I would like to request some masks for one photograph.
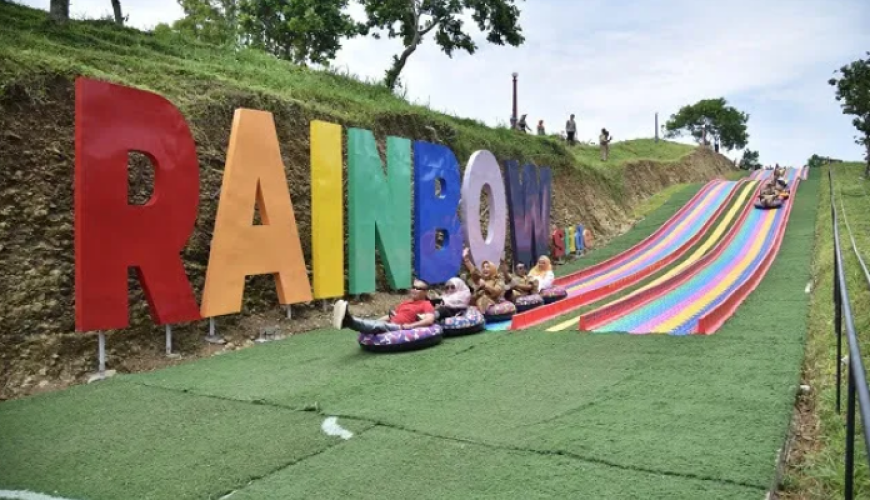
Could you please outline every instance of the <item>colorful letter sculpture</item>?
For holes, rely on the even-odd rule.
[[[390,286],[394,289],[405,289],[411,287],[411,144],[409,140],[395,137],[387,137],[387,171],[386,176],[372,131],[357,129],[348,129],[348,165],[349,291],[353,294],[370,293],[375,291],[375,244],[384,266]]]
[[[239,108],[235,113],[224,174],[201,305],[201,311],[204,318],[241,312],[246,275],[274,274],[280,304],[288,304],[311,301],[312,297],[285,172],[272,114],[267,112]],[[255,204],[259,211],[262,225],[253,225]]]
[[[272,274],[280,303],[285,305],[345,295],[345,260],[350,295],[375,292],[377,263],[382,263],[389,286],[394,290],[410,288],[412,272],[431,284],[443,283],[459,272],[463,246],[468,245],[474,264],[490,261],[497,266],[504,257],[509,212],[515,261],[530,265],[541,255],[550,254],[549,217],[551,198],[551,169],[508,163],[505,178],[493,153],[482,149],[473,153],[461,180],[458,161],[449,147],[418,141],[413,144],[415,184],[412,199],[411,140],[395,137],[386,138],[386,169],[372,131],[351,128],[347,132],[347,252],[344,239],[342,127],[317,120],[310,123],[311,224],[312,290],[272,113],[247,109],[236,109],[231,132],[201,302],[198,306],[181,258],[198,216],[199,166],[193,136],[182,114],[169,101],[153,93],[80,77],[76,82],[75,236],[75,314],[77,331],[113,330],[128,327],[128,269],[135,268],[156,324],[170,324],[241,312],[247,276]],[[128,164],[131,151],[146,155],[155,169],[153,195],[145,205],[128,204]],[[579,226],[558,231],[554,243],[557,258],[588,245],[589,233]],[[481,229],[481,211],[489,211],[486,230]],[[482,206],[482,193],[488,195],[488,206]]]
[[[504,254],[507,211],[504,183],[496,158],[488,150],[473,153],[464,174],[461,192],[461,208],[463,232],[470,251],[472,261],[479,267],[483,261],[488,261],[498,266]],[[481,229],[480,214],[480,193],[485,190],[489,199],[489,219],[486,238],[484,239]]]
[[[547,254],[550,240],[548,233],[550,226],[551,170],[545,167],[538,169],[530,165],[520,168],[516,161],[507,161],[506,166],[508,202],[511,208],[511,237],[515,261],[530,265],[541,255]]]
[[[312,258],[314,298],[340,297],[344,295],[344,245],[342,165],[342,131],[341,126],[320,121],[312,121],[310,125],[311,133],[311,178]]]
[[[460,200],[460,184],[459,165],[452,151],[445,146],[416,141],[414,145],[414,235],[414,265],[417,277],[431,284],[442,283],[457,275],[461,264],[463,244],[460,221],[457,212]],[[443,238],[439,249],[437,240],[440,232]]]
[[[577,225],[575,229],[575,236],[574,234],[575,239],[576,251],[581,254],[584,249],[584,245],[583,236],[584,232],[583,225]]]
[[[565,255],[565,232],[561,228],[557,228],[552,234],[552,245],[553,249],[552,254],[554,258],[559,259]]]
[[[136,268],[152,317],[157,324],[184,322],[200,319],[199,310],[180,255],[195,227],[199,195],[199,166],[193,137],[183,116],[169,101],[153,93],[79,77],[76,82],[75,187],[74,206],[76,330],[81,331],[117,329],[128,327],[128,267]],[[153,195],[145,205],[128,205],[128,156],[130,152],[144,153],[150,160],[155,172]]]
[[[566,254],[572,254],[576,253],[575,234],[575,226],[568,226],[565,231],[565,248]]]

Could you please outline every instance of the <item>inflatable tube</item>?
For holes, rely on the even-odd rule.
[[[511,319],[517,311],[515,304],[506,300],[502,299],[502,301],[487,308],[484,314],[485,320],[488,323],[507,321]]]
[[[467,335],[481,332],[485,330],[485,319],[483,314],[475,307],[469,307],[464,314],[446,318],[441,322],[444,337]]]
[[[401,330],[377,334],[367,334],[359,333],[358,342],[361,348],[367,351],[374,352],[399,352],[420,349],[436,345],[442,341],[443,337],[443,330],[441,325],[436,324],[431,326],[407,330]]]
[[[513,301],[516,306],[517,312],[523,312],[534,308],[544,304],[544,298],[537,294],[531,294],[533,295],[522,296],[517,298]]]
[[[765,205],[760,201],[756,201],[754,205],[756,207],[755,208],[764,210],[781,208],[782,203],[782,199],[778,199],[770,206]]]
[[[560,286],[553,286],[540,292],[540,295],[543,299],[546,304],[547,304],[561,300],[567,297],[567,290]]]

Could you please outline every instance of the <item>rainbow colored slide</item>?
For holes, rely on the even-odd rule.
[[[657,231],[632,248],[610,259],[575,273],[557,279],[554,284],[565,287],[568,291],[568,298],[514,316],[510,326],[511,330],[523,329],[545,322],[583,306],[606,297],[636,283],[677,260],[705,234],[746,180],[735,181],[715,180],[705,185],[685,206]]]
[[[743,207],[743,214],[728,234],[710,253],[676,273],[626,297],[580,316],[579,329],[599,332],[664,333],[675,335],[714,333],[756,286],[766,272],[778,252],[790,214],[792,203],[786,202],[781,209],[761,210],[753,208],[754,198]],[[794,196],[803,172],[795,169],[788,169],[786,174],[790,189],[790,200]]]

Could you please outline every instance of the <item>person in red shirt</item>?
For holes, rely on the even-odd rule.
[[[364,334],[379,334],[394,331],[426,327],[432,325],[435,321],[435,310],[428,297],[428,285],[420,280],[415,280],[410,292],[410,299],[401,303],[388,315],[376,320],[370,320],[354,317],[349,313],[347,301],[339,300],[335,303],[333,314],[333,326],[337,329],[348,328]]]

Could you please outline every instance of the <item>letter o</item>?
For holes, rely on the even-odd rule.
[[[464,174],[461,192],[461,212],[463,234],[470,250],[472,261],[478,266],[484,261],[489,261],[497,266],[504,254],[507,218],[507,206],[504,182],[498,162],[492,153],[482,149],[472,154]],[[489,194],[490,214],[486,239],[482,236],[480,217],[480,193],[485,190]]]

